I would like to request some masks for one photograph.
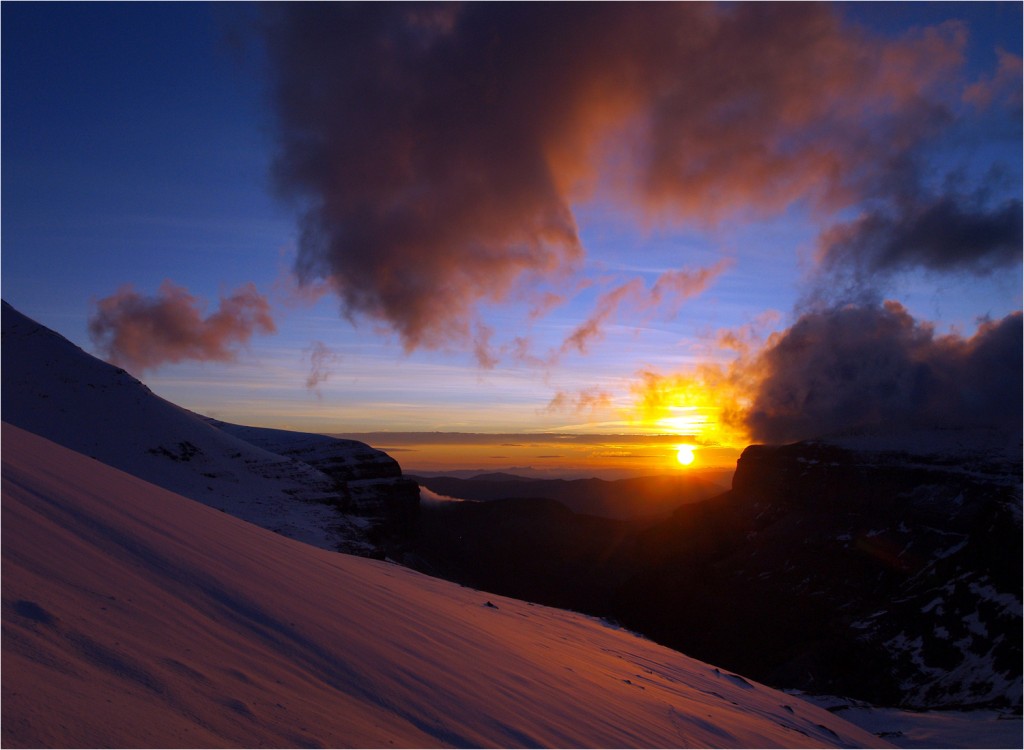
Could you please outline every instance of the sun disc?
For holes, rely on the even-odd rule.
[[[695,459],[695,452],[691,446],[680,446],[676,456],[678,463],[685,466],[692,464]]]

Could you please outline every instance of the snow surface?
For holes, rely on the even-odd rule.
[[[271,533],[7,424],[3,428],[2,740],[6,746],[354,746],[759,747],[888,746],[875,736],[811,704],[699,662],[597,620],[467,589],[382,562],[335,554]]]
[[[893,708],[881,708],[839,697],[808,695],[793,691],[798,695],[875,734],[902,748],[1019,748],[1024,746],[1024,727],[1021,716],[991,710],[915,712]]]

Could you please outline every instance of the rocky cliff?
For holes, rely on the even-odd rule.
[[[738,464],[732,491],[717,499],[679,509],[670,521],[651,529],[641,540],[642,569],[621,594],[618,608],[625,622],[700,658],[710,658],[776,684],[858,697],[878,703],[912,707],[1021,706],[1021,475],[1019,438],[984,432],[949,431],[747,448]]]
[[[415,532],[419,509],[419,486],[414,480],[404,477],[400,465],[390,456],[361,442],[318,434],[266,428],[250,427],[210,420],[220,430],[273,453],[300,461],[324,473],[336,482],[338,507],[343,511],[369,521],[368,532],[375,543],[406,538]]]

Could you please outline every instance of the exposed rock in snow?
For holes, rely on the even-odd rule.
[[[880,747],[887,743],[813,705],[674,652],[585,616],[477,592],[378,561],[333,554],[277,536],[7,424],[3,428],[3,629],[2,734],[4,746],[166,746],[419,747],[423,746],[674,747]]]

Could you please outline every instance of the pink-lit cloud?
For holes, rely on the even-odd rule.
[[[591,343],[604,337],[607,326],[621,307],[628,305],[635,313],[650,314],[660,310],[670,318],[678,314],[680,308],[685,301],[702,293],[719,275],[732,266],[732,261],[724,259],[707,268],[669,270],[660,275],[649,289],[640,278],[633,278],[601,294],[596,301],[593,312],[575,328],[562,344],[559,355],[574,350],[585,355]]]
[[[635,278],[612,289],[600,295],[597,300],[594,311],[585,321],[578,325],[562,344],[561,353],[574,349],[583,354],[587,353],[590,342],[602,338],[606,326],[621,305],[628,299],[640,295],[644,288],[642,279]]]
[[[114,294],[99,300],[89,320],[89,333],[101,353],[110,361],[138,373],[164,364],[188,360],[229,362],[235,359],[239,348],[247,343],[255,333],[268,334],[276,332],[268,301],[251,283],[244,285],[232,294],[221,298],[217,311],[203,317],[203,303],[183,288],[165,280],[155,296],[144,296],[125,285]]]
[[[267,7],[267,42],[275,78],[278,148],[274,172],[281,193],[304,206],[296,271],[305,283],[326,282],[339,297],[344,315],[383,323],[397,333],[406,349],[460,344],[480,352],[479,305],[505,302],[524,287],[559,289],[585,257],[572,207],[599,189],[610,191],[638,221],[684,221],[706,226],[737,216],[770,216],[802,203],[824,215],[876,195],[905,156],[947,124],[964,94],[951,85],[962,65],[966,29],[956,22],[917,30],[893,39],[845,23],[832,5],[783,3],[517,4],[472,3],[463,5],[295,4]],[[632,289],[631,282],[603,296],[593,316],[570,335],[567,346],[583,352]],[[684,276],[668,276],[655,293],[700,281]]]
[[[964,90],[963,101],[980,108],[985,108],[1000,100],[1007,104],[1019,107],[1022,99],[1022,79],[1024,79],[1024,68],[1020,57],[1004,50],[997,50],[999,62],[997,70],[992,74],[984,76]]]

